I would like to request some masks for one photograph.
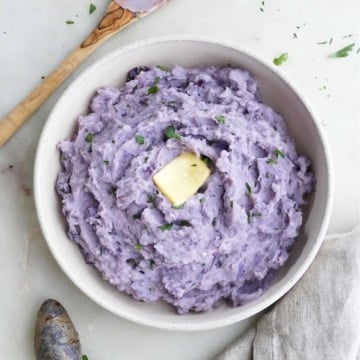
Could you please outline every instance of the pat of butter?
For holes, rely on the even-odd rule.
[[[153,177],[154,182],[162,194],[169,200],[172,205],[177,206],[182,204],[196,193],[197,191],[204,183],[210,175],[210,170],[205,163],[200,158],[193,154],[188,152],[185,152],[172,160],[156,173]]]

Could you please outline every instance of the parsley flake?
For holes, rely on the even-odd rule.
[[[213,218],[211,225],[212,223],[212,226],[216,226],[216,218]]]
[[[176,209],[183,209],[184,208],[184,204],[180,204],[182,205],[172,205],[171,208]]]
[[[91,3],[89,7],[89,12],[90,16],[96,9],[96,6],[95,5]]]
[[[138,242],[137,242],[134,247],[137,252],[140,252],[142,248],[141,244]]]
[[[143,145],[144,143],[144,137],[140,135],[136,135],[135,138],[136,142],[140,145]]]
[[[147,197],[147,203],[149,203],[153,205],[154,208],[155,206],[155,197],[149,194]]]
[[[160,77],[156,77],[154,80],[154,84],[158,84],[160,80]]]
[[[102,161],[105,163],[103,164],[109,165],[109,161],[107,160]]]
[[[136,214],[132,215],[132,217],[135,221],[136,220],[141,218],[141,213]]]
[[[355,45],[355,43],[353,43],[339,50],[334,53],[329,55],[328,57],[331,58],[340,58],[347,57],[352,50]]]
[[[190,222],[186,220],[180,220],[179,225],[182,226],[191,226]]]
[[[217,115],[216,117],[215,115],[215,120],[220,124],[224,124],[225,122],[225,117],[222,115]]]
[[[205,198],[201,198],[199,199],[200,203],[204,203],[205,202]]]
[[[164,134],[168,139],[175,138],[173,139],[179,140],[180,138],[180,136],[176,134],[175,130],[173,126],[170,126],[165,129]]]
[[[153,270],[155,266],[155,261],[151,259],[150,258],[149,265],[150,269]]]
[[[166,224],[165,224],[161,226],[158,227],[160,230],[164,232],[165,231],[167,231],[171,229],[172,227],[172,223],[168,223]]]
[[[327,44],[327,41],[322,41],[324,42],[319,42],[316,44],[321,45]]]
[[[85,138],[84,140],[89,143],[92,142],[93,138],[93,134],[92,133],[88,133]]]
[[[191,164],[191,167],[196,167],[198,165],[196,164]]]
[[[88,359],[87,355],[82,355],[82,356],[81,360],[88,360]]]
[[[278,57],[273,59],[273,63],[277,66],[280,66],[281,65],[288,60],[288,53],[284,53],[282,54]]]
[[[69,25],[74,24],[74,21],[70,20],[67,20],[66,23],[67,24]]]
[[[148,90],[148,95],[152,95],[157,93],[158,89],[156,85],[149,87]]]

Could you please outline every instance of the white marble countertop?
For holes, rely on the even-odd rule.
[[[133,41],[164,34],[194,34],[229,40],[271,59],[286,51],[290,59],[281,67],[307,97],[319,115],[330,145],[335,173],[335,198],[329,232],[340,232],[350,230],[360,222],[360,101],[360,53],[355,54],[360,45],[359,0],[290,1],[284,0],[261,1],[257,0],[172,0],[168,5],[120,33],[99,49],[62,85],[6,146],[0,149],[0,279],[1,289],[0,306],[2,317],[0,324],[0,346],[2,359],[32,359],[33,330],[36,311],[45,298],[52,297],[61,301],[70,313],[80,333],[84,351],[90,360],[127,359],[176,359],[198,360],[211,359],[240,334],[248,323],[241,323],[221,329],[194,333],[167,332],[136,325],[115,316],[99,307],[79,291],[62,272],[52,257],[41,234],[35,212],[32,190],[33,160],[41,129],[54,103],[69,84],[82,70],[109,51]],[[0,1],[0,117],[4,115],[19,101],[76,46],[95,25],[107,5],[105,0],[92,0],[98,9],[89,16],[90,0],[71,1],[23,0],[21,1]],[[347,58],[329,59],[327,55],[353,42],[357,45]],[[316,44],[332,38],[332,44]],[[74,25],[67,25],[65,20],[74,20]]]

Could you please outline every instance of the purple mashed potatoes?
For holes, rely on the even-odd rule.
[[[57,179],[57,191],[61,195],[70,238],[78,244],[87,262],[99,270],[105,280],[137,299],[149,302],[162,299],[174,306],[179,313],[207,311],[225,300],[234,307],[259,297],[271,281],[276,271],[287,260],[302,222],[302,209],[305,194],[313,191],[315,180],[309,169],[310,161],[296,153],[293,140],[289,137],[282,117],[262,103],[258,86],[248,73],[240,69],[212,67],[187,69],[177,66],[170,70],[162,67],[141,67],[129,71],[125,85],[120,88],[100,88],[92,100],[89,114],[80,118],[75,137],[60,143],[62,170]],[[183,152],[192,152],[204,159],[211,170],[211,175],[197,193],[180,207],[174,208],[155,186],[152,180],[153,175],[166,164]],[[169,127],[179,136],[167,136]]]

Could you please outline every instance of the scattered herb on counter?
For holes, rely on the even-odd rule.
[[[157,65],[157,68],[165,72],[170,72],[170,68],[166,67],[167,66]]]
[[[273,59],[273,63],[277,66],[280,66],[281,65],[288,60],[288,53],[284,53],[282,54],[278,57]]]
[[[136,142],[140,145],[143,145],[144,143],[144,137],[140,135],[137,134],[135,137]]]
[[[89,12],[90,16],[96,9],[96,6],[95,5],[91,3],[89,7]]]
[[[142,248],[141,244],[138,242],[137,242],[134,247],[137,252],[140,252]]]
[[[224,124],[225,122],[225,117],[222,115],[217,115],[216,117],[215,115],[215,120],[220,124]]]
[[[284,154],[278,149],[275,149],[273,152],[273,154],[277,157],[275,158],[279,158],[279,156],[283,158],[284,158]]]
[[[293,39],[297,39],[297,35],[294,31],[293,35]]]
[[[348,34],[344,36],[343,35],[343,39],[349,38],[353,36],[353,34]]]
[[[167,223],[169,224],[165,224],[163,225],[158,227],[160,230],[164,232],[165,231],[167,231],[171,229],[172,227],[172,223]]]
[[[149,265],[150,269],[153,270],[155,266],[155,261],[151,259],[150,258]]]
[[[69,25],[74,24],[74,21],[70,20],[67,20],[66,23],[67,24]]]
[[[265,162],[270,165],[276,164],[276,161],[275,160],[270,158],[271,159],[269,159]]]
[[[93,134],[92,133],[88,133],[85,138],[84,140],[89,143],[92,142],[93,138]]]
[[[198,165],[196,164],[192,164],[191,167],[196,167]]]
[[[168,139],[175,138],[173,139],[179,140],[180,138],[180,136],[176,134],[175,130],[173,126],[170,126],[165,129],[164,134]]]
[[[347,57],[352,50],[355,45],[355,43],[352,43],[345,47],[328,56],[330,58],[340,58]]]
[[[148,90],[148,95],[152,95],[157,93],[158,89],[156,85],[149,87]]]
[[[331,45],[333,41],[333,38],[330,38],[329,45]]]
[[[250,184],[246,182],[245,184],[247,192],[247,195],[250,196],[251,196],[252,192],[252,189],[250,185],[248,185]]]
[[[327,44],[327,41],[323,41],[321,42],[317,42],[318,45],[322,45]]]

